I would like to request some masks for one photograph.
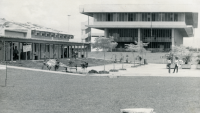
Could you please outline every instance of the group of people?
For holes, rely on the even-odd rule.
[[[175,63],[175,65],[173,73],[175,73],[175,70],[177,74],[178,72],[178,68],[181,64],[178,57],[175,57],[174,65]],[[170,73],[172,61],[171,60],[173,59],[169,58],[168,59],[167,64],[168,62],[167,66],[169,70],[168,72]]]

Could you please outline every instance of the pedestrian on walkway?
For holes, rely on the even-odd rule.
[[[168,62],[167,67],[168,67],[168,71],[170,74],[171,66],[171,58],[168,58],[167,64]]]
[[[178,57],[175,57],[175,66],[173,74],[174,73],[176,69],[176,73],[178,73],[178,68],[179,62]]]

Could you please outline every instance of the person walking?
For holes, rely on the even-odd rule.
[[[13,51],[13,60],[17,60],[18,58],[18,53],[19,53],[17,49],[17,46],[15,46],[15,49]]]
[[[168,62],[167,67],[168,67],[168,71],[170,74],[171,66],[171,58],[168,58],[167,64]]]
[[[177,56],[175,59],[175,66],[173,74],[174,72],[175,74],[175,69],[177,74],[178,73],[178,69],[179,61]]]

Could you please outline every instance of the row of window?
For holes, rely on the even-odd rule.
[[[141,29],[141,37],[171,37],[172,35],[172,30],[170,29],[151,29],[153,30],[149,29]],[[138,29],[108,29],[108,32],[109,36],[118,37],[138,37]]]
[[[144,47],[148,50],[152,50],[152,48],[166,48],[164,49],[169,48],[171,48],[171,42],[151,42],[153,43],[149,43],[148,46]]]
[[[172,30],[170,29],[141,29],[141,40],[144,42],[171,42],[172,32]],[[120,42],[133,42],[138,40],[138,29],[108,29],[108,32],[109,36],[113,36],[115,41]]]
[[[114,37],[114,41],[119,42],[133,42],[138,41],[138,38],[136,37],[122,37],[118,38]]]
[[[171,38],[169,37],[145,37],[141,39],[141,41],[146,42],[171,42]],[[114,37],[114,41],[119,42],[133,42],[138,41],[138,38],[136,37],[122,37],[118,38]]]
[[[185,13],[94,13],[93,15],[95,23],[97,21],[185,21]]]
[[[52,33],[54,34],[47,33],[43,32],[45,33],[36,32],[32,31],[32,35],[39,36],[50,37],[54,37],[65,38],[69,38],[69,39],[74,37],[71,35],[66,35],[58,34]]]
[[[151,29],[153,30],[149,29],[141,29],[141,37],[152,37],[150,36],[155,37],[171,37],[172,35],[172,30],[170,29]]]
[[[138,29],[108,29],[109,36],[112,36],[117,38],[120,37],[138,37]]]
[[[146,42],[171,42],[171,38],[169,37],[145,37],[141,39],[143,40],[141,41]]]

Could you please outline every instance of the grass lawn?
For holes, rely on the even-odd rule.
[[[132,107],[136,108],[141,107],[150,107],[155,109],[156,113],[199,113],[200,109],[200,78],[181,78],[159,77],[124,77],[114,78],[102,77],[80,76],[74,76],[41,72],[22,70],[12,69],[8,68],[8,85],[14,85],[14,87],[0,87],[0,112],[3,113],[120,113],[119,109]],[[5,76],[5,70],[0,70],[0,84],[3,85]]]

